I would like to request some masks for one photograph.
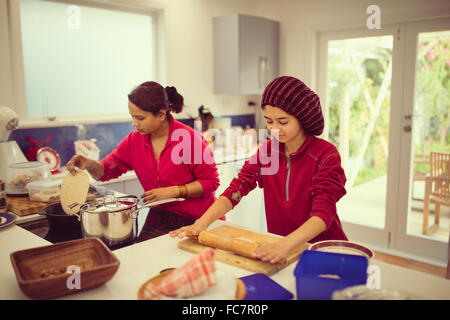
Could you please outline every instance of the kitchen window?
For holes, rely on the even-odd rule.
[[[158,61],[161,56],[158,41],[161,31],[158,27],[158,13],[147,8],[130,8],[97,1],[67,1],[19,0],[17,5],[10,1],[10,18],[14,22],[11,27],[13,36],[11,47],[12,57],[18,52],[22,63],[13,64],[13,78],[15,78],[14,108],[21,118],[21,122],[51,126],[63,122],[95,121],[100,114],[103,119],[110,118],[129,122],[127,104],[127,95],[136,86],[145,81],[162,81],[162,76]],[[16,81],[21,76],[23,81]]]

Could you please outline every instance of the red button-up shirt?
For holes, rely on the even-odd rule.
[[[145,191],[157,188],[181,185],[196,181],[200,182],[204,190],[203,196],[195,198],[189,198],[184,201],[164,204],[159,206],[159,208],[196,219],[202,215],[215,200],[214,192],[219,186],[218,172],[210,149],[200,133],[176,120],[170,115],[170,125],[168,138],[157,163],[153,150],[152,144],[148,135],[141,135],[138,131],[133,131],[120,142],[115,150],[101,160],[105,168],[104,173],[100,180],[105,181],[115,178],[130,170],[134,170]]]

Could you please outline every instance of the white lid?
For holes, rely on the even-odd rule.
[[[48,166],[48,164],[42,162],[36,161],[26,161],[28,162],[23,162],[13,163],[9,165],[10,168],[17,169],[22,169],[41,168],[47,168]]]
[[[27,189],[44,189],[59,188],[61,184],[63,179],[61,178],[56,178],[54,179],[46,179],[36,180],[29,183],[26,186]]]

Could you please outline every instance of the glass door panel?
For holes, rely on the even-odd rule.
[[[388,34],[383,36],[342,39],[328,41],[327,90],[326,108],[328,112],[328,140],[337,146],[341,155],[342,165],[346,173],[347,179],[346,188],[348,193],[337,203],[339,218],[344,222],[382,229],[385,229],[386,213],[387,168],[388,164],[390,105],[393,49],[393,36]]]
[[[449,238],[450,214],[450,206],[440,205],[431,202],[427,213],[425,206],[425,198],[433,194],[436,182],[431,171],[431,152],[436,153],[436,156],[450,154],[450,30],[445,31],[427,32],[419,33],[417,37],[416,67],[413,120],[412,149],[411,198],[407,222],[407,234],[426,237],[446,243]],[[438,166],[435,170],[444,180],[448,169],[445,161],[434,163]],[[448,181],[441,188],[446,189],[448,195]],[[441,200],[449,202],[450,198]],[[446,198],[444,192],[442,197]]]
[[[450,208],[441,204],[439,212],[439,224],[435,227],[436,207],[431,203],[428,218],[424,228],[424,198],[427,193],[425,179],[432,172],[429,157],[431,152],[450,153],[450,18],[382,26],[382,31],[357,29],[323,32],[318,35],[318,73],[317,90],[321,99],[326,124],[322,138],[332,142],[339,150],[347,178],[347,193],[337,204],[338,214],[349,239],[361,242],[381,251],[386,248],[401,255],[439,264],[447,263],[447,250],[449,238]],[[440,182],[449,195],[449,182]],[[443,176],[449,169],[441,168],[437,171]]]
[[[448,206],[449,182],[448,171],[449,163],[444,161],[437,162],[432,160],[432,154],[437,153],[440,160],[450,152],[450,89],[449,81],[450,77],[450,18],[407,23],[404,27],[403,37],[404,43],[402,51],[404,68],[402,101],[401,106],[402,114],[399,126],[401,128],[399,149],[400,153],[399,182],[397,206],[398,217],[394,234],[394,245],[396,249],[413,254],[418,254],[421,258],[435,264],[446,266],[448,261],[447,257],[449,236],[450,210]],[[441,204],[438,211],[438,207],[430,202],[428,214],[425,209],[428,195],[436,196],[447,203],[447,206]],[[442,197],[435,192],[438,188],[448,196]],[[437,176],[432,172],[438,172]]]

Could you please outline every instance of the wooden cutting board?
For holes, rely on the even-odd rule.
[[[247,270],[257,273],[263,273],[270,276],[278,272],[297,260],[301,253],[309,247],[309,244],[304,244],[292,252],[288,257],[285,263],[272,264],[267,262],[263,262],[259,260],[241,256],[232,252],[218,249],[215,249],[215,260],[228,264]],[[277,241],[281,238],[274,235],[270,235],[230,226],[221,226],[208,231],[224,237],[241,238],[247,239],[259,243],[264,243]],[[208,246],[201,244],[196,240],[192,239],[185,239],[178,242],[178,248],[197,254],[208,248]]]
[[[47,207],[53,204],[58,203],[56,202],[50,203],[46,202],[42,202],[29,200],[28,196],[23,197],[13,196],[7,196],[6,201],[6,210],[11,212],[19,216],[25,216],[38,213],[42,211]],[[92,200],[96,197],[92,194],[88,194],[87,200]]]
[[[7,211],[9,211],[19,216],[25,216],[37,213],[43,210],[48,206],[54,204],[52,203],[33,201],[29,200],[28,196],[24,197],[20,197],[12,196],[14,197],[7,196],[6,201],[7,206],[6,207]]]

